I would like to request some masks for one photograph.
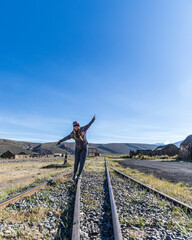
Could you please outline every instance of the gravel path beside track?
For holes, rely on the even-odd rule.
[[[118,212],[120,220],[123,235],[124,239],[145,240],[143,239],[152,240],[179,240],[192,239],[192,230],[192,226],[190,225],[191,231],[187,232],[185,229],[186,225],[191,224],[192,222],[183,211],[175,207],[170,203],[166,200],[160,199],[153,194],[142,190],[126,180],[122,179],[117,174],[112,174],[112,184]]]
[[[185,182],[192,186],[192,162],[183,162],[171,161],[151,160],[125,160],[121,161],[117,161],[117,162],[125,167],[130,167],[128,168],[136,169],[140,171],[148,174],[152,174],[159,178],[167,179],[167,180],[175,182]]]

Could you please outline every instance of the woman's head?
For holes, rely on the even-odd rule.
[[[81,135],[80,126],[79,122],[78,121],[74,121],[76,122],[73,122],[73,134],[75,139],[78,139],[83,140]]]
[[[77,131],[81,128],[78,126],[74,126],[74,130]]]
[[[73,123],[73,127],[75,131],[78,131],[80,129],[80,125],[78,121],[74,121]]]

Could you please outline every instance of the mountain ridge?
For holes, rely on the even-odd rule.
[[[65,145],[64,143],[59,146],[56,143],[58,142],[37,143],[28,142],[24,141],[20,141],[8,139],[0,139],[0,153],[3,153],[9,150],[15,154],[19,154],[18,153],[23,151],[27,153],[28,154],[36,153],[43,154],[64,153],[65,153],[66,149]],[[89,143],[89,148],[93,147],[98,149],[98,152],[105,155],[110,154],[129,154],[130,150],[136,151],[137,150],[143,150],[147,149],[151,150],[155,149],[158,146],[154,144],[136,143],[108,143],[104,144],[100,143]],[[72,154],[74,154],[75,143],[69,142],[68,145],[67,151],[71,153]]]

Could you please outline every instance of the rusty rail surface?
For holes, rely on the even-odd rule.
[[[71,239],[74,240],[80,240],[80,193],[81,179],[78,179],[77,183],[76,192],[74,208],[73,220],[72,235]],[[86,166],[90,164],[95,161],[97,160],[94,160],[92,161],[86,165]]]
[[[108,186],[110,198],[111,209],[112,215],[113,228],[114,238],[116,240],[122,240],[122,236],[119,220],[117,211],[115,202],[112,188],[110,180],[110,177],[108,169],[107,162],[105,161],[106,170],[107,176]]]
[[[72,235],[72,240],[80,240],[80,191],[81,179],[78,179],[76,191],[75,203],[74,210],[73,222]]]
[[[192,214],[192,206],[190,206],[182,202],[177,200],[177,199],[170,197],[170,196],[163,193],[142,183],[135,179],[119,171],[118,170],[111,167],[110,168],[112,169],[117,173],[122,176],[138,184],[149,191],[150,191],[170,201],[175,205],[177,205],[186,210],[191,214]]]

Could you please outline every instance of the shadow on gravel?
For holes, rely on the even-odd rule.
[[[67,204],[64,208],[65,208],[60,218],[61,220],[59,221],[61,221],[58,227],[57,233],[54,239],[55,240],[69,240],[71,239],[73,222],[73,218],[74,206],[76,190],[76,185],[74,182],[70,188],[69,186],[68,193],[68,194],[70,197]]]
[[[71,165],[67,163],[68,164],[52,164],[42,167],[42,169],[56,168],[64,168],[72,166]]]
[[[103,216],[101,220],[100,231],[101,229],[101,239],[105,240],[109,239],[111,240],[115,239],[111,237],[113,236],[112,219],[111,210],[110,201],[108,187],[107,179],[106,176],[104,180],[103,187],[105,192],[105,196],[104,203],[102,206]]]

